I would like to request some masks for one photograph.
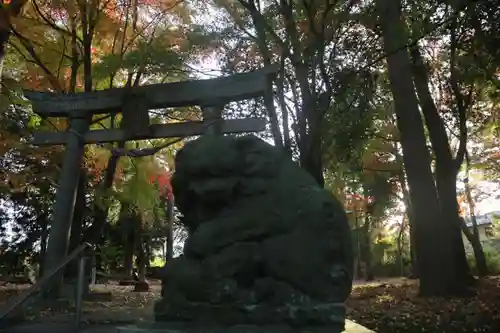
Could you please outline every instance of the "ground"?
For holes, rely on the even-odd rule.
[[[424,332],[439,333],[448,332],[452,333],[479,332],[495,333],[500,332],[500,277],[492,277],[480,281],[477,296],[473,298],[448,300],[444,299],[424,299],[417,296],[417,285],[415,281],[400,279],[387,280],[370,283],[356,283],[352,294],[347,303],[348,307],[348,318],[380,333],[403,333]],[[160,287],[159,283],[153,283],[151,293],[136,293],[132,291],[133,287],[123,287],[113,284],[96,286],[97,290],[111,290],[114,298],[110,301],[101,301],[85,302],[83,312],[83,321],[92,324],[127,324],[132,322],[152,320],[154,300],[159,297]],[[40,316],[29,316],[29,321],[48,322],[69,322],[73,319],[74,307],[62,306],[58,308],[44,310]],[[8,285],[0,288],[0,309],[6,300],[11,298],[28,286],[18,286]]]
[[[98,301],[84,302],[83,308],[82,321],[94,324],[104,324],[113,323],[118,325],[141,321],[149,321],[153,320],[153,311],[154,301],[159,297],[161,288],[159,281],[151,281],[151,291],[138,293],[133,291],[134,286],[120,286],[116,283],[103,285],[97,285],[91,289],[94,291],[112,291],[112,301]],[[67,304],[63,303],[52,307],[43,309],[39,314],[28,313],[27,321],[48,322],[66,322],[71,321],[74,315],[74,304]],[[7,299],[11,299],[18,294],[24,289],[29,287],[29,285],[7,285],[0,288],[0,309]]]
[[[354,290],[347,303],[348,307],[348,318],[378,332],[389,333],[407,333],[420,332],[441,333],[445,332],[456,333],[463,333],[480,332],[495,333],[500,332],[500,277],[490,277],[479,281],[477,296],[470,298],[452,299],[434,298],[426,299],[418,297],[417,293],[418,287],[417,280],[396,279],[366,284],[356,284]]]

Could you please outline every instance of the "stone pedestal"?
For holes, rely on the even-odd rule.
[[[345,330],[339,330],[335,327],[309,328],[305,328],[297,330],[290,327],[281,325],[273,326],[262,326],[240,325],[228,327],[195,327],[188,324],[177,323],[165,324],[152,324],[134,325],[117,327],[117,333],[299,333],[369,333],[375,333],[375,332],[346,319],[346,325]]]
[[[376,333],[376,332],[367,328],[363,326],[353,322],[349,320],[346,320],[345,331],[342,333]]]

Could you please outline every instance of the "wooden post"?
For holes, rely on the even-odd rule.
[[[212,105],[208,106],[201,106],[204,121],[209,123],[204,132],[205,135],[222,135],[223,133],[222,125],[223,121],[222,116],[223,106]]]
[[[134,135],[149,135],[149,129],[150,123],[148,106],[147,101],[143,95],[131,92],[124,98],[122,109],[122,117],[121,128],[125,131],[126,139],[130,139],[134,137]]]
[[[97,282],[97,270],[96,268],[94,256],[92,256],[90,261],[92,266],[91,267],[91,285],[95,285]]]
[[[174,210],[174,200],[173,196],[169,196],[167,199],[167,240],[166,257],[167,265],[173,257],[173,232]]]
[[[49,273],[60,264],[67,254],[72,221],[80,173],[81,162],[83,157],[84,145],[83,137],[89,128],[89,117],[70,117],[70,134],[66,146],[66,150],[59,179],[54,208],[53,219],[49,236],[45,258],[44,272]],[[54,282],[48,290],[46,296],[50,296],[57,297],[62,286],[62,274],[52,278]]]

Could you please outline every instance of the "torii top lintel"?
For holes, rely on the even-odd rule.
[[[112,111],[120,112],[125,98],[131,94],[141,97],[147,104],[148,109],[202,105],[223,105],[231,101],[235,101],[258,97],[264,95],[269,86],[269,79],[274,77],[277,72],[277,67],[273,65],[255,71],[210,79],[185,81],[181,82],[158,84],[128,88],[118,88],[84,93],[66,94],[25,91],[25,97],[32,101],[34,112],[47,117],[74,117],[87,116],[91,114],[100,114]]]

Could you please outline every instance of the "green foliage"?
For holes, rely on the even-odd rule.
[[[100,258],[102,267],[107,271],[118,268],[122,264],[123,252],[123,246],[112,242],[111,240],[105,240],[103,244],[99,246],[99,250],[98,255]]]
[[[141,41],[135,49],[123,55],[117,54],[108,54],[103,56],[100,61],[93,68],[93,74],[95,79],[104,80],[114,75],[122,70],[129,72],[135,72],[140,71],[144,74],[149,75],[160,75],[179,76],[179,70],[182,66],[184,62],[183,55],[169,47],[148,43]]]
[[[154,217],[153,212],[158,210],[159,199],[157,199],[159,193],[152,187],[147,185],[146,181],[143,177],[134,175],[130,179],[127,184],[122,193],[120,193],[124,201],[128,201],[138,208],[141,213],[141,215],[144,219],[146,221],[152,222]]]
[[[327,110],[323,123],[323,144],[326,161],[333,159],[338,163],[342,163],[354,167],[358,167],[363,154],[363,147],[367,140],[374,118],[374,111],[371,104],[374,91],[374,82],[371,73],[359,73],[353,69],[347,69],[337,74],[337,86],[331,107]]]
[[[24,263],[30,261],[40,262],[39,251],[39,242],[49,224],[51,211],[54,200],[54,191],[50,184],[45,180],[41,179],[32,184],[23,192],[0,192],[0,261],[3,265],[7,265],[6,270],[10,268],[14,271],[24,268]],[[11,233],[10,237],[1,231],[4,231],[8,223],[11,229]]]
[[[154,156],[139,158],[140,159],[126,158],[122,159],[122,163],[125,163],[125,175],[123,180],[115,186],[115,194],[117,199],[121,202],[126,202],[141,215],[143,222],[153,224],[164,217],[164,212],[161,208],[161,199],[159,190],[155,182],[152,181],[159,171],[159,167]]]
[[[164,266],[166,262],[164,258],[156,257],[151,261],[151,266],[154,267],[162,267]]]
[[[500,248],[496,247],[492,244],[483,244],[483,249],[486,261],[487,266],[491,275],[496,275],[500,274]],[[469,254],[467,257],[467,260],[472,271],[476,274],[478,274],[477,266],[476,263],[475,258],[473,254]]]
[[[391,234],[384,237],[379,238],[372,244],[374,272],[376,276],[387,277],[406,275],[406,274],[411,263],[409,250],[407,244],[403,244],[400,254],[397,245],[397,241],[394,234]]]

